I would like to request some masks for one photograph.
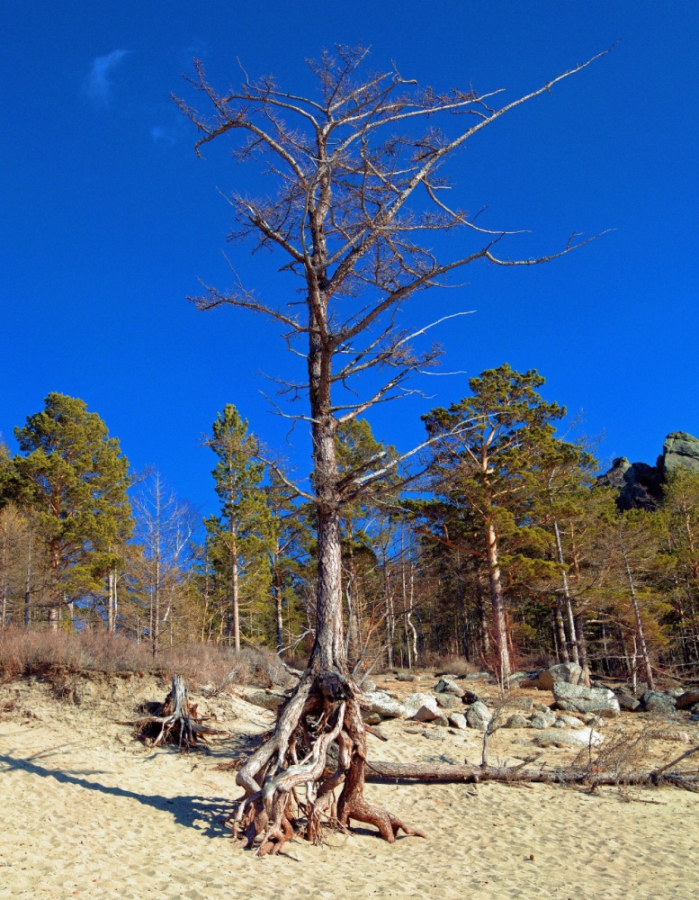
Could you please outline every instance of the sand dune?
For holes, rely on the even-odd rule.
[[[214,768],[221,761],[244,751],[272,721],[272,715],[235,697],[201,701],[232,734],[208,754],[181,755],[170,749],[149,750],[134,742],[128,729],[113,720],[132,717],[134,701],[163,698],[165,687],[150,679],[83,684],[78,692],[79,705],[54,700],[48,685],[21,683],[0,687],[0,706],[14,699],[14,709],[0,717],[0,898],[74,897],[105,898],[242,898],[300,900],[383,897],[494,900],[549,897],[558,900],[690,900],[699,894],[699,798],[672,788],[632,793],[635,801],[611,788],[594,797],[581,791],[547,786],[509,787],[501,785],[367,786],[368,795],[426,831],[428,839],[402,838],[391,847],[362,827],[349,836],[331,835],[325,848],[315,848],[298,839],[289,844],[286,855],[259,859],[232,843],[223,821],[238,793],[232,774]],[[370,736],[372,757],[392,760],[478,761],[480,752],[479,734],[467,730],[436,741],[408,732],[406,722],[394,721],[381,726],[391,740],[383,744]],[[532,749],[511,743],[532,731],[501,731],[493,739],[492,759],[514,758]],[[544,752],[553,765],[570,758],[573,751],[550,748]],[[656,741],[651,752],[658,757],[679,748]]]

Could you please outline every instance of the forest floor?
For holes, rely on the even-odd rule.
[[[248,900],[393,897],[444,900],[527,900],[532,897],[565,900],[687,900],[696,896],[699,867],[699,796],[675,788],[602,789],[593,795],[584,789],[544,785],[465,784],[367,785],[366,794],[427,834],[427,839],[401,837],[392,847],[377,838],[370,828],[357,828],[349,835],[331,833],[321,849],[295,838],[280,856],[259,858],[232,842],[224,821],[239,794],[234,773],[216,766],[247,752],[273,723],[273,714],[242,699],[248,688],[215,697],[191,697],[228,737],[211,744],[210,751],[181,754],[172,748],[149,749],[135,740],[132,729],[117,722],[134,719],[137,702],[163,699],[169,686],[152,677],[73,676],[57,694],[56,685],[26,677],[0,687],[0,898],[164,898],[244,898]],[[436,740],[424,737],[433,727],[394,719],[381,724],[387,743],[369,735],[370,759],[403,762],[480,763],[483,737],[478,731],[442,731]],[[490,763],[512,764],[535,752],[544,753],[539,761],[556,767],[573,761],[575,750],[533,746],[534,729],[501,729],[490,738]],[[678,756],[688,745],[655,738],[642,743],[648,769]],[[621,731],[632,736],[643,726],[643,715],[624,714],[617,720],[606,720],[601,729],[608,742]],[[401,694],[432,689],[436,681],[430,672],[416,684],[376,677],[377,686]],[[493,701],[495,688],[471,681],[467,686]],[[519,690],[517,695],[550,704],[550,694]],[[679,726],[699,744],[698,729]]]

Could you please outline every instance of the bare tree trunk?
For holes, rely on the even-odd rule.
[[[511,667],[507,636],[507,628],[500,569],[498,560],[497,539],[493,523],[487,520],[486,525],[486,547],[490,586],[494,633],[497,654],[496,673],[499,681],[505,688],[511,672]]]
[[[582,615],[578,614],[576,617],[576,635],[578,644],[580,664],[582,669],[582,682],[586,687],[590,687],[590,672],[588,655],[587,650],[587,643],[584,628],[584,621]]]
[[[25,573],[24,615],[24,627],[28,630],[30,625],[31,613],[31,587],[32,565],[32,534],[30,529],[28,539],[27,562]]]
[[[559,600],[557,600],[554,613],[559,661],[568,662],[570,657],[567,647],[563,616]]]
[[[240,636],[240,616],[239,593],[239,569],[237,553],[235,549],[232,550],[231,597],[232,627],[234,648],[236,652],[239,652],[241,647]]]
[[[636,632],[640,651],[643,661],[647,683],[650,690],[654,690],[654,682],[653,673],[645,637],[635,585],[631,570],[625,545],[622,534],[620,529],[619,534],[620,544],[624,561],[631,595],[636,625]]]
[[[284,648],[283,631],[283,588],[281,582],[281,576],[278,565],[275,565],[274,580],[275,606],[276,633],[277,653],[281,654]]]

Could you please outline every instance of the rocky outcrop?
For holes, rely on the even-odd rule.
[[[651,466],[645,463],[630,463],[626,457],[614,459],[612,467],[608,472],[598,478],[598,485],[603,486],[611,486],[618,492],[617,503],[620,510],[639,509],[653,509],[661,498],[662,493],[663,475],[659,466]]]
[[[673,432],[666,437],[663,448],[662,464],[663,470],[666,475],[675,471],[679,468],[686,468],[699,473],[699,440],[685,432]]]
[[[685,468],[699,473],[699,440],[685,432],[674,432],[667,435],[663,445],[663,451],[655,466],[640,462],[632,463],[625,457],[615,458],[611,469],[598,478],[597,483],[601,486],[610,486],[618,492],[617,504],[621,510],[636,509],[653,509],[662,498],[662,488],[668,476],[679,469]]]

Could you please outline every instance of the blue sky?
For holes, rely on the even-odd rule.
[[[697,158],[699,123],[699,4],[685,0],[670,3],[485,0],[287,2],[110,2],[7,0],[0,11],[2,85],[0,160],[1,243],[0,430],[13,447],[12,432],[53,390],[81,397],[104,418],[136,469],[154,464],[182,497],[212,509],[211,454],[199,442],[223,404],[233,402],[267,443],[285,449],[302,471],[308,465],[308,444],[299,432],[287,442],[288,422],[274,416],[261,393],[270,389],[262,375],[294,370],[273,327],[234,310],[200,314],[185,299],[202,281],[224,286],[231,280],[221,251],[229,252],[244,283],[274,302],[290,288],[268,255],[250,258],[246,247],[226,245],[230,211],[220,192],[267,189],[254,171],[231,163],[228,147],[211,145],[202,161],[193,154],[194,132],[168,97],[187,90],[181,75],[192,71],[192,56],[203,58],[212,83],[222,88],[239,80],[238,57],[252,77],[270,72],[292,90],[311,90],[313,82],[303,60],[336,43],[371,45],[373,66],[386,67],[394,59],[404,75],[441,89],[472,84],[479,92],[504,87],[510,99],[621,40],[611,55],[481,133],[450,167],[461,206],[485,212],[489,227],[532,231],[508,252],[547,253],[562,247],[571,232],[613,231],[588,247],[548,266],[523,271],[470,267],[466,285],[445,295],[418,298],[404,313],[405,324],[419,326],[441,311],[477,310],[434,334],[446,349],[445,368],[468,373],[419,385],[433,398],[384,409],[373,421],[377,436],[406,449],[422,437],[420,414],[467,394],[467,377],[506,361],[517,369],[536,368],[548,379],[543,394],[584,415],[583,431],[604,437],[599,454],[653,462],[668,431],[683,429],[699,436]]]

